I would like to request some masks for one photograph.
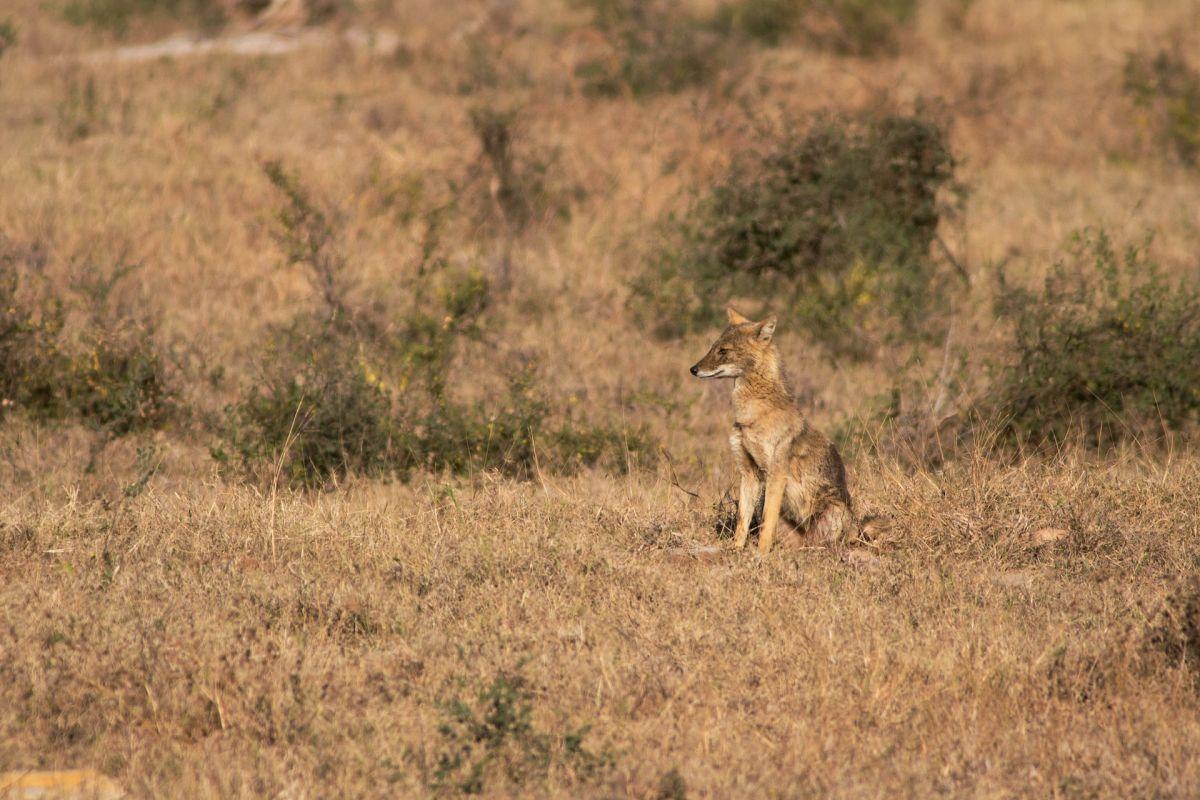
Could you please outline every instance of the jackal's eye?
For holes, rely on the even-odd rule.
[[[718,349],[717,355],[722,358],[727,357],[730,353],[730,349],[722,347]]]

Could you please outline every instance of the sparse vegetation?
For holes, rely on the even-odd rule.
[[[111,437],[164,426],[178,409],[176,393],[167,374],[167,368],[145,324],[128,321],[110,322],[106,329],[94,319],[73,343],[64,336],[67,304],[61,296],[38,301],[35,296],[21,296],[21,270],[12,254],[3,252],[4,242],[0,238],[0,419],[9,412],[18,411],[38,421],[71,419]]]
[[[64,0],[60,6],[62,17],[73,25],[90,27],[123,37],[138,19],[157,19],[180,20],[209,28],[217,28],[225,22],[224,6],[217,0]]]
[[[275,346],[263,359],[267,373],[247,387],[241,399],[227,409],[213,454],[219,463],[273,480],[277,474],[295,486],[322,486],[353,474],[407,478],[415,469],[466,474],[488,469],[527,479],[541,465],[552,472],[599,466],[622,472],[637,461],[650,465],[655,457],[652,442],[644,427],[623,430],[605,426],[577,425],[568,419],[556,427],[550,427],[551,406],[536,385],[536,371],[522,366],[510,375],[508,390],[498,403],[464,403],[449,391],[454,358],[465,340],[477,338],[489,299],[489,285],[479,272],[454,273],[427,248],[416,271],[410,275],[414,305],[408,314],[392,325],[346,300],[352,283],[331,215],[320,209],[296,178],[277,163],[266,164],[266,175],[285,197],[274,233],[289,264],[301,264],[319,301],[315,317],[302,316],[292,328],[278,336]]]
[[[811,3],[812,18],[807,27],[810,39],[820,45],[839,53],[856,56],[867,56],[895,54],[899,48],[901,32],[913,17],[918,5],[917,0],[836,0],[828,3]]]
[[[6,17],[0,20],[0,57],[3,57],[5,52],[16,45],[18,41],[18,37],[17,28],[11,17]]]
[[[1124,87],[1145,121],[1154,131],[1159,145],[1169,151],[1178,161],[1187,166],[1195,167],[1200,159],[1200,72],[1190,66],[1178,52],[1163,50],[1152,56],[1143,52],[1129,53],[1124,68]]]
[[[85,139],[99,131],[105,125],[103,101],[97,88],[95,76],[89,74],[83,81],[73,77],[68,80],[65,95],[57,106],[59,133],[67,142],[74,142]]]
[[[65,767],[100,771],[129,797],[489,797],[589,798],[826,797],[1200,797],[1196,564],[1200,564],[1200,459],[1195,401],[1200,184],[1188,162],[1188,106],[1198,40],[1194,4],[939,2],[523,0],[475,2],[214,2],[239,21],[210,41],[199,1],[84,0],[78,26],[63,17],[72,0],[0,2],[0,89],[0,716],[0,777]],[[708,325],[727,303],[748,314],[778,313],[777,342],[800,407],[818,430],[841,433],[854,511],[877,535],[833,551],[787,535],[766,559],[732,551],[729,382],[697,382],[687,371],[713,339]],[[188,55],[142,58],[184,42]]]
[[[772,298],[777,312],[783,310],[835,355],[867,356],[887,330],[909,339],[938,333],[950,289],[948,272],[931,251],[942,219],[953,211],[946,195],[954,192],[954,161],[941,128],[926,117],[888,115],[861,120],[825,119],[804,130],[788,127],[760,149],[741,154],[727,173],[678,226],[676,245],[661,252],[633,288],[660,334],[674,334],[717,320],[726,297]]]
[[[725,44],[709,22],[669,2],[630,0],[579,0],[579,4],[592,12],[592,25],[608,41],[604,52],[577,65],[575,76],[589,94],[601,96],[617,96],[625,92],[641,97],[658,93],[672,93],[707,83],[714,78],[720,67]]]
[[[498,226],[509,235],[518,234],[534,223],[567,218],[570,212],[571,189],[556,177],[557,158],[554,153],[530,146],[519,122],[519,114],[513,110],[502,110],[488,106],[479,106],[471,109],[469,116],[472,129],[480,145],[480,156],[476,168],[482,179],[476,182],[482,188],[486,187],[486,199],[481,198],[479,216],[487,223]]]
[[[520,672],[501,671],[488,686],[481,688],[473,703],[456,697],[443,704],[444,721],[438,728],[445,748],[437,757],[430,787],[440,794],[476,795],[498,785],[511,792],[542,778],[558,761],[583,783],[592,778],[597,769],[606,765],[611,758],[589,752],[584,745],[587,727],[552,734],[536,729],[533,719],[534,692]]]
[[[803,5],[796,0],[740,0],[736,2],[727,2],[720,6],[716,18],[716,24],[719,29],[739,32],[754,40],[773,46],[779,44],[797,25],[802,17]]]
[[[1149,666],[1165,666],[1170,669],[1182,670],[1190,677],[1197,692],[1200,693],[1200,579],[1192,576],[1180,582],[1164,600],[1152,618],[1148,621],[1142,634],[1141,648],[1143,656],[1151,660],[1157,659],[1160,663]]]
[[[1080,233],[1068,257],[1056,264],[1038,292],[1002,280],[996,313],[1013,326],[1014,338],[1010,360],[1000,366],[980,416],[996,421],[1005,438],[1033,445],[1061,445],[1075,437],[1101,449],[1126,440],[1151,444],[1164,434],[1187,429],[1196,422],[1200,404],[1200,289],[1190,283],[1168,279],[1146,253],[1146,242],[1118,249],[1103,230]]]

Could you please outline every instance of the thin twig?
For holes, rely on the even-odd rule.
[[[685,493],[698,500],[701,498],[698,493],[688,490],[679,483],[673,461],[669,452],[665,447],[660,446],[660,450],[667,462],[670,472],[671,481],[672,485]]]

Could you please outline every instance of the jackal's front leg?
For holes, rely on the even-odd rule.
[[[770,551],[779,521],[783,496],[787,481],[788,474],[785,467],[780,466],[767,475],[762,524],[759,535],[759,542],[758,547],[760,555],[766,555]]]
[[[738,550],[745,546],[748,537],[753,515],[762,494],[762,483],[755,471],[742,471],[738,504],[737,521],[734,544]]]
[[[740,481],[734,546],[739,549],[745,546],[748,537],[752,519],[762,493],[762,484],[759,471],[742,446],[740,437],[736,433],[730,440],[736,465],[739,471]]]

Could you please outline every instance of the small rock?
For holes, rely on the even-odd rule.
[[[711,546],[698,546],[689,546],[669,548],[666,552],[669,559],[676,562],[692,562],[711,563],[720,560],[722,552],[722,548]]]
[[[1056,543],[1062,541],[1069,535],[1069,531],[1063,528],[1049,527],[1044,527],[1034,531],[1031,535],[1031,539],[1034,545],[1039,547]]]
[[[78,770],[43,771],[13,771],[0,774],[0,797],[13,800],[31,800],[35,798],[51,800],[116,800],[125,796],[124,791],[111,779],[95,770],[82,769]]]
[[[1000,575],[993,577],[993,581],[996,585],[1012,588],[1029,588],[1032,584],[1034,580],[1034,576],[1029,572],[1017,570],[1004,573]]]
[[[887,560],[866,550],[856,549],[851,549],[846,552],[843,557],[845,562],[854,566],[862,567],[874,570],[882,568],[888,564]]]

